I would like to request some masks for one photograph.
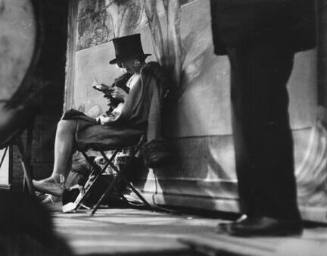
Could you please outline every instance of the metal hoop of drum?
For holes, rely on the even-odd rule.
[[[39,1],[35,0],[0,0],[0,95],[0,148],[7,146],[15,136],[24,130],[28,125],[34,114],[33,108],[31,107],[35,93],[39,89],[37,84],[32,82],[33,74],[41,49],[42,36],[41,16],[40,18],[41,10]]]

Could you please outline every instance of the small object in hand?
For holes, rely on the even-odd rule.
[[[112,92],[112,88],[106,85],[102,84],[96,84],[92,86],[93,88],[101,92],[106,93],[110,93]]]
[[[102,115],[96,118],[96,120],[97,124],[105,125],[107,123],[113,120],[114,118],[114,116],[112,115]]]

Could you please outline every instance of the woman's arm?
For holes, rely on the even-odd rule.
[[[106,125],[115,122],[120,115],[123,107],[124,103],[120,103],[109,115],[105,114],[101,115],[96,118],[97,122],[102,125]]]
[[[141,79],[139,79],[130,90],[125,99],[124,103],[121,104],[117,107],[115,116],[114,117],[110,117],[105,119],[104,124],[117,123],[128,121],[135,111],[142,103],[143,96],[144,92],[144,89],[142,85],[143,84]]]
[[[116,99],[122,100],[124,103],[128,95],[128,93],[124,90],[118,87],[113,87],[111,94],[112,97]]]

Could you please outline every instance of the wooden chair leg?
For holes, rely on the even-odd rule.
[[[9,146],[6,146],[6,147],[1,158],[0,163],[0,169],[4,161],[9,148]]]
[[[115,187],[115,186],[118,182],[117,183],[118,179],[118,176],[115,176],[113,180],[112,180],[110,184],[103,193],[95,205],[92,209],[90,215],[91,216],[93,216],[99,207],[101,203],[106,196],[112,192]]]
[[[92,172],[89,175],[88,179],[83,187],[83,190],[79,195],[75,201],[76,206],[75,208],[76,210],[80,207],[84,200],[91,190],[91,189],[95,183],[107,168],[109,165],[109,163],[113,161],[118,152],[118,150],[116,150],[110,158],[109,160],[107,157],[106,163],[102,168],[95,163],[90,158],[85,152],[82,152],[83,155],[88,163],[92,168]]]
[[[110,158],[109,159],[103,151],[100,151],[101,155],[102,155],[106,162],[106,167],[110,166],[116,173],[117,174],[108,186],[99,199],[93,208],[90,214],[91,216],[94,215],[104,198],[114,190],[115,186],[117,186],[121,180],[122,181],[125,182],[127,186],[131,188],[131,189],[140,199],[146,206],[151,208],[152,207],[146,200],[137,190],[131,183],[127,181],[123,174],[124,173],[123,171],[118,169],[118,168],[113,162],[113,161],[119,151],[118,148]],[[134,149],[132,154],[133,158],[140,149],[143,142],[144,142],[145,138],[143,135]]]
[[[83,187],[83,189],[75,201],[76,205],[76,210],[79,208],[95,183],[101,175],[104,172],[108,165],[107,165],[102,168],[101,168],[92,161],[94,160],[90,160],[90,157],[84,152],[82,152],[86,160],[91,167],[92,169],[91,173],[90,173],[88,178]]]
[[[116,185],[117,185],[122,181],[132,190],[143,203],[145,206],[151,209],[153,208],[142,195],[138,191],[131,183],[132,182],[127,181],[123,174],[124,172],[123,170],[119,170],[111,161],[109,162],[108,162],[111,167],[111,168],[115,170],[117,174],[117,176],[115,176],[113,180],[101,196],[94,207],[93,207],[91,212],[90,215],[93,216],[97,210],[103,200],[106,196],[112,192]]]

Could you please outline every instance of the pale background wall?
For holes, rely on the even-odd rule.
[[[178,102],[177,108],[173,114],[176,122],[172,130],[176,137],[218,135],[231,134],[229,87],[229,64],[226,56],[214,56],[211,35],[209,1],[198,0],[183,6],[181,27],[183,43],[186,53],[186,59],[184,65],[184,69],[186,76],[183,83],[184,93]],[[114,50],[111,42],[78,51],[76,55],[74,93],[74,107],[87,111],[96,105],[102,110],[106,109],[105,101],[100,94],[91,87],[92,82],[94,78],[110,85],[121,72],[115,65],[109,65],[108,61],[114,58]],[[290,96],[290,108],[292,127],[296,129],[310,126],[315,116],[316,96],[315,83],[315,55],[314,51],[296,54],[295,65],[289,84]],[[146,23],[136,31],[141,33],[145,52],[153,54],[152,42],[147,25]]]

